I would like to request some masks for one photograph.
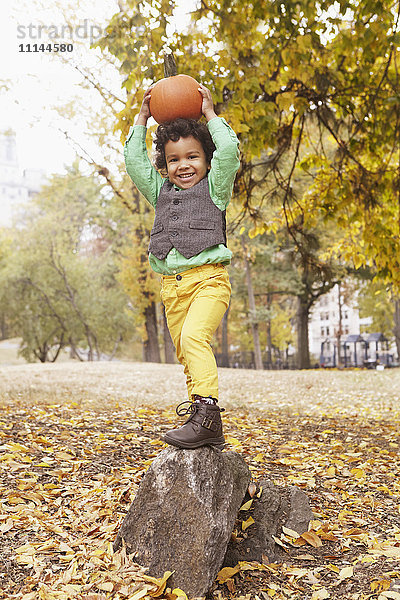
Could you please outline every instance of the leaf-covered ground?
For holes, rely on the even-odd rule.
[[[0,598],[15,599],[136,600],[153,597],[174,600],[183,595],[180,591],[168,591],[168,580],[156,580],[120,552],[112,553],[112,542],[146,468],[163,447],[159,435],[177,422],[172,408],[185,397],[181,366],[118,363],[99,364],[25,365],[0,368]],[[297,485],[307,493],[315,516],[310,534],[298,540],[283,530],[279,541],[288,552],[281,564],[240,563],[234,573],[222,573],[209,598],[218,599],[274,600],[375,599],[400,599],[400,463],[399,459],[400,371],[359,371],[261,372],[221,369],[221,404],[228,408],[224,415],[227,449],[242,453],[256,480],[267,477],[280,485]]]

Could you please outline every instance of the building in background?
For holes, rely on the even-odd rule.
[[[396,361],[394,348],[390,347],[387,339],[380,332],[364,333],[372,323],[372,317],[360,318],[356,290],[352,294],[344,293],[342,286],[335,285],[330,291],[319,298],[311,311],[309,323],[309,337],[310,351],[315,363],[323,367],[375,367],[379,365],[391,366]],[[340,346],[340,358],[338,354],[338,346]],[[339,333],[341,329],[340,340]]]
[[[0,132],[0,226],[7,226],[11,225],[13,214],[19,206],[27,201],[33,195],[39,191],[41,187],[45,182],[45,171],[40,169],[28,169],[22,170],[19,165],[17,152],[16,135],[13,130]]]

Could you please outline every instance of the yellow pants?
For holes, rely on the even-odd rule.
[[[206,397],[211,396],[218,399],[218,378],[216,361],[210,345],[211,339],[221,320],[229,304],[231,289],[228,274],[224,266],[217,264],[211,264],[193,268],[175,275],[162,277],[161,298],[164,305],[169,330],[176,349],[177,357],[184,368],[189,399],[195,394]]]

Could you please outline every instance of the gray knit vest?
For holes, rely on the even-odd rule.
[[[209,247],[220,244],[226,244],[226,224],[225,211],[221,211],[212,201],[209,190],[208,178],[204,177],[200,182],[188,189],[177,190],[171,182],[167,181],[162,186],[156,205],[154,223],[151,232],[150,242],[148,250],[159,259],[164,259],[172,248],[176,248],[185,258],[190,258]]]

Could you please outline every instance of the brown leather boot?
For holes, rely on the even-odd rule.
[[[225,440],[222,430],[222,425],[220,413],[223,409],[221,409],[216,405],[189,402],[189,408],[179,408],[183,405],[187,405],[188,402],[184,402],[177,406],[176,412],[180,416],[190,414],[189,418],[181,427],[167,432],[163,438],[166,443],[180,448],[189,449],[194,449],[202,446],[209,445],[216,447],[222,450]]]

